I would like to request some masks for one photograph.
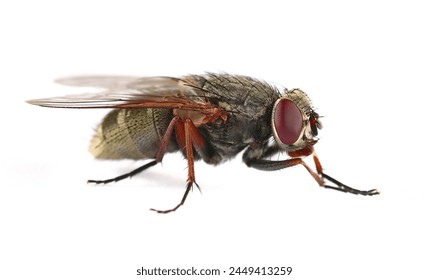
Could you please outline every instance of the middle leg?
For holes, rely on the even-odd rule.
[[[188,163],[188,176],[186,189],[184,194],[181,200],[178,205],[171,209],[167,210],[157,210],[153,208],[149,210],[155,211],[158,213],[163,213],[163,214],[172,212],[176,210],[184,204],[188,195],[194,184],[200,189],[196,181],[195,176],[194,162],[193,147],[198,152],[202,154],[203,158],[206,150],[206,142],[194,124],[191,119],[186,119],[185,121],[179,120],[176,123],[176,136],[179,144],[185,151],[186,156]]]

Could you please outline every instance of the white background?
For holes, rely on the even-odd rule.
[[[429,235],[428,227],[429,197],[427,170],[427,105],[429,61],[428,10],[424,1],[357,1],[353,5],[345,1],[286,1],[253,3],[249,1],[155,1],[73,1],[4,1],[0,5],[1,139],[0,196],[0,279],[186,279],[179,277],[136,276],[137,269],[142,267],[183,268],[216,268],[228,272],[219,277],[185,277],[189,279],[260,279],[260,277],[228,276],[229,266],[290,266],[294,269],[289,277],[266,277],[272,279],[428,279]],[[308,93],[323,119],[324,127],[316,149],[327,173],[357,188],[366,189],[377,187],[383,193],[378,197],[362,197],[321,189],[301,166],[272,173],[248,169],[241,161],[241,155],[231,162],[215,167],[196,163],[196,178],[203,192],[194,191],[180,210],[167,216],[148,211],[151,207],[168,208],[177,204],[183,193],[187,173],[186,162],[178,155],[167,155],[163,163],[132,179],[106,186],[88,186],[86,179],[104,179],[132,170],[143,163],[130,161],[100,162],[93,160],[87,149],[93,130],[107,111],[101,110],[69,110],[41,108],[24,103],[25,99],[80,93],[79,89],[62,87],[51,83],[57,77],[80,74],[181,75],[206,71],[222,71],[253,76],[290,88],[299,87]]]

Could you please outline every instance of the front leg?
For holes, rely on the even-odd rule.
[[[268,171],[273,171],[295,166],[299,164],[303,165],[306,169],[316,181],[322,188],[325,184],[323,179],[320,175],[315,172],[300,158],[291,158],[289,159],[277,161],[261,159],[251,159],[244,162],[248,165],[247,166],[261,170]]]
[[[266,171],[273,171],[282,169],[300,164],[303,165],[320,186],[329,189],[355,194],[372,196],[379,194],[378,190],[373,189],[365,191],[352,188],[342,183],[323,172],[322,167],[318,158],[312,148],[306,148],[289,154],[292,158],[276,161],[264,159],[280,151],[278,148],[272,147],[266,145],[256,150],[249,148],[243,155],[243,159],[247,166]],[[312,153],[317,172],[314,171],[303,161],[301,157],[311,155]],[[326,185],[324,179],[326,179],[337,186]],[[254,156],[258,154],[258,158]]]

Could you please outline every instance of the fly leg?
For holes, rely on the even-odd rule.
[[[293,157],[285,160],[276,161],[264,159],[262,158],[267,157],[264,153],[261,158],[253,158],[249,155],[253,154],[249,150],[244,154],[243,158],[246,164],[251,167],[261,170],[268,171],[273,171],[282,169],[298,165],[298,164],[303,165],[310,174],[316,181],[320,186],[329,189],[331,189],[343,192],[361,195],[366,195],[370,196],[380,194],[376,189],[372,189],[367,191],[355,189],[350,187],[323,173],[321,164],[317,156],[314,152],[312,148],[309,148],[293,152],[288,154]],[[303,156],[307,156],[313,154],[313,158],[315,163],[316,169],[317,172],[313,171],[301,158]],[[324,179],[326,179],[337,186],[326,185]]]
[[[263,159],[255,159],[247,161],[246,160],[246,164],[250,167],[261,170],[266,171],[273,171],[282,169],[286,168],[300,164],[304,166],[307,170],[318,183],[319,185],[323,186],[324,182],[322,178],[316,173],[300,158],[290,158],[290,159],[278,161],[267,160]]]
[[[171,120],[171,121],[165,133],[161,142],[160,148],[154,160],[130,172],[110,179],[104,180],[90,180],[86,181],[89,183],[98,184],[105,184],[113,182],[116,182],[124,179],[129,178],[161,162],[165,153],[169,143],[176,124],[180,117],[176,117]]]
[[[328,189],[331,189],[347,193],[352,193],[352,194],[368,196],[376,195],[380,194],[378,190],[377,189],[365,190],[360,190],[352,188],[342,183],[328,175],[324,173],[323,174],[323,169],[319,160],[316,154],[314,152],[313,154],[313,158],[316,168],[318,174],[323,178],[327,180],[336,185],[337,186],[326,185],[325,183],[321,186]]]
[[[193,147],[200,154],[204,156],[206,155],[206,143],[203,137],[189,118],[184,121],[178,120],[175,125],[176,129],[176,134],[179,145],[185,149],[186,155],[188,162],[188,176],[186,188],[185,192],[179,204],[173,208],[168,210],[157,210],[153,208],[149,210],[155,211],[158,213],[163,213],[163,214],[172,212],[176,210],[184,204],[188,195],[194,184],[195,184],[200,191],[200,186],[196,183],[195,176],[194,164]]]
[[[322,186],[328,189],[331,189],[347,193],[352,193],[352,194],[369,196],[376,195],[380,194],[380,192],[376,189],[367,190],[367,191],[355,189],[348,186],[344,184],[324,173],[321,173],[322,177],[326,179],[336,185],[337,186],[324,185]]]
[[[113,182],[115,182],[128,178],[130,178],[135,175],[147,169],[152,166],[156,165],[158,162],[155,160],[152,161],[128,173],[109,179],[103,180],[88,180],[87,183],[96,184],[105,184]]]

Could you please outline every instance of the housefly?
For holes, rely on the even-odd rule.
[[[90,152],[98,159],[120,160],[118,159],[149,160],[146,164],[126,174],[107,180],[91,180],[87,182],[98,184],[114,182],[133,176],[161,162],[165,154],[180,151],[188,161],[188,175],[185,193],[177,206],[168,210],[153,210],[159,213],[168,213],[176,210],[183,205],[191,189],[195,186],[199,188],[195,178],[194,161],[201,159],[209,164],[216,165],[224,162],[244,150],[242,158],[247,166],[261,170],[273,171],[301,164],[321,187],[361,195],[375,195],[380,193],[375,189],[365,191],[354,189],[340,182],[323,172],[322,166],[314,150],[314,146],[317,142],[318,130],[322,128],[322,124],[307,95],[300,89],[280,90],[267,83],[247,76],[208,73],[203,75],[190,75],[179,78],[171,77],[85,76],[60,79],[59,83],[74,86],[98,87],[104,89],[99,93],[29,100],[28,103],[45,107],[66,108],[113,108],[98,127],[90,145]],[[284,160],[270,160],[271,156],[285,151],[289,157]],[[315,171],[302,160],[308,156],[312,156],[315,166]]]

